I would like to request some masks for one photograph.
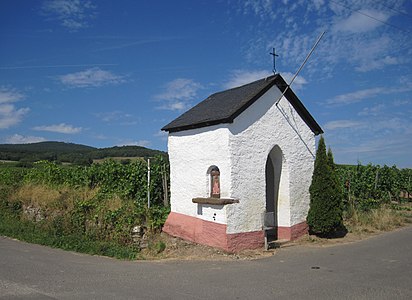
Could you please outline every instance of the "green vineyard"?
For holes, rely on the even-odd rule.
[[[126,163],[109,160],[89,166],[62,166],[53,162],[41,161],[36,163],[30,168],[22,168],[3,166],[0,170],[0,235],[6,235],[33,242],[38,242],[66,249],[120,257],[132,258],[139,254],[141,242],[132,232],[139,227],[147,236],[160,230],[169,212],[168,195],[168,163],[162,155],[150,160],[150,176],[148,176],[148,162],[142,159]]]
[[[150,176],[148,176],[148,160],[140,159],[125,161],[106,160],[86,166],[63,165],[47,161],[40,161],[27,168],[7,163],[0,164],[0,235],[11,236],[19,239],[75,251],[126,258],[138,258],[143,247],[160,247],[163,245],[150,245],[150,236],[160,232],[169,212],[169,165],[165,156],[158,156],[150,160]],[[352,211],[348,216],[353,216],[353,210],[364,211],[374,211],[385,205],[394,205],[411,201],[412,190],[412,169],[399,169],[394,167],[372,165],[356,165],[358,166],[338,165],[336,167],[345,201],[345,212]]]

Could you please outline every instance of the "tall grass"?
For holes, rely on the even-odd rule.
[[[168,209],[156,207],[148,208],[140,206],[138,202],[130,199],[125,199],[116,194],[106,195],[99,193],[99,188],[81,187],[76,188],[64,186],[50,186],[43,184],[36,184],[29,183],[11,188],[0,185],[0,235],[10,236],[25,241],[71,250],[93,254],[113,256],[120,258],[132,259],[138,257],[140,249],[133,239],[132,230],[133,226],[143,226],[155,231],[161,228],[168,213]]]
[[[398,211],[392,209],[386,206],[381,206],[381,207],[374,209],[367,210],[351,209],[346,212],[345,219],[345,225],[349,232],[356,233],[368,233],[380,231],[388,231],[401,226],[405,224],[407,221],[404,214]]]

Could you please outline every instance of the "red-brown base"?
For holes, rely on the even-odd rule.
[[[177,213],[171,212],[168,217],[164,226],[163,231],[173,236],[179,237],[193,242],[219,248],[229,252],[234,252],[247,249],[256,249],[264,246],[264,230],[232,234],[226,234],[227,225],[216,223]],[[305,222],[289,227],[278,227],[278,238],[280,239],[293,240],[307,233],[307,226]]]
[[[294,240],[308,233],[308,226],[306,222],[302,222],[291,227],[278,227],[278,239],[287,240]]]

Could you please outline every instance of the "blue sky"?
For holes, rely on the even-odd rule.
[[[1,0],[0,5],[0,143],[26,143],[50,140],[78,143],[99,147],[119,145],[138,145],[163,150],[167,150],[167,135],[159,129],[212,93],[262,78],[272,73],[272,58],[269,54],[274,46],[278,55],[276,68],[288,82],[298,69],[321,32],[327,31],[318,47],[291,87],[325,131],[325,141],[332,149],[337,163],[371,163],[412,167],[412,2],[400,0],[276,0],[240,1],[232,0],[210,1],[95,1],[65,0],[31,1]]]

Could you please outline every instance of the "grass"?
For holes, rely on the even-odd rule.
[[[100,255],[118,258],[119,259],[136,259],[139,255],[139,250],[131,246],[120,245],[114,242],[93,240],[84,235],[76,234],[61,235],[55,230],[46,228],[40,223],[35,223],[25,220],[19,220],[7,212],[2,211],[0,214],[0,235],[11,237],[19,240],[62,249],[95,255]]]
[[[349,232],[356,233],[369,233],[383,231],[389,231],[402,226],[406,224],[411,222],[412,218],[412,212],[408,210],[396,210],[388,206],[382,206],[382,207],[365,211],[359,210],[353,210],[347,213],[345,217],[345,225]]]
[[[133,239],[132,228],[137,225],[147,227],[147,232],[152,231],[154,235],[156,231],[163,223],[167,209],[153,207],[149,210],[136,204],[136,200],[122,198],[117,194],[103,195],[99,194],[99,189],[86,187],[72,188],[65,186],[50,186],[38,184],[24,184],[12,186],[0,184],[0,236],[6,236],[33,243],[74,251],[96,255],[110,256],[122,259],[144,259],[139,243]],[[150,251],[158,255],[166,249],[166,244],[161,241],[150,241]]]
[[[74,251],[95,255],[101,255],[125,259],[145,259],[162,258],[170,248],[170,244],[158,234],[148,235],[148,247],[142,251],[129,241],[121,240],[129,235],[128,227],[138,224],[139,220],[132,202],[123,200],[118,195],[111,195],[108,199],[98,197],[98,189],[82,188],[75,189],[62,186],[58,188],[41,185],[34,185],[27,184],[19,186],[0,185],[0,235],[12,237],[24,241]],[[412,203],[407,202],[398,204],[390,204],[376,209],[364,210],[357,209],[346,213],[345,218],[345,225],[349,232],[360,235],[384,231],[388,231],[412,222]],[[23,212],[28,207],[40,208],[44,218],[36,219]],[[78,231],[73,224],[83,224],[82,230]],[[146,212],[146,226],[150,225],[149,216]],[[152,216],[158,223],[161,217]]]
[[[84,253],[114,257],[121,259],[134,259],[140,256],[139,250],[134,244],[123,244],[114,238],[115,232],[105,236],[96,234],[96,230],[92,229],[88,231],[78,229],[73,222],[78,219],[80,223],[84,223],[86,215],[79,211],[77,215],[73,214],[79,206],[83,207],[92,201],[96,201],[97,190],[86,188],[72,189],[65,187],[54,188],[43,185],[34,185],[26,184],[19,187],[0,187],[0,235],[11,237],[24,241]],[[112,199],[104,199],[99,201],[102,215],[108,211],[120,209],[123,201],[115,195]],[[31,208],[32,214],[27,213]]]

